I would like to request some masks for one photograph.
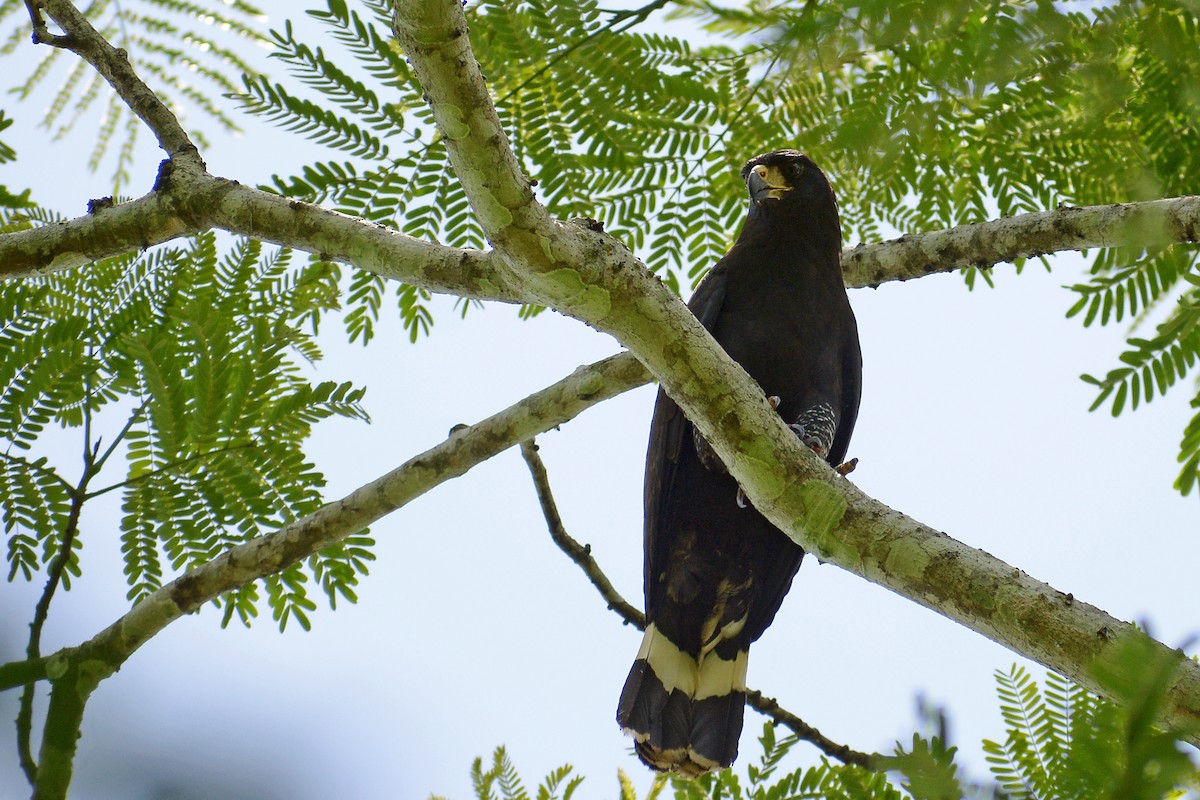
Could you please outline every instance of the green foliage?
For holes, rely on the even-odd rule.
[[[1184,796],[1184,789],[1195,786],[1200,775],[1190,757],[1181,750],[1177,741],[1187,730],[1160,730],[1155,724],[1180,661],[1173,656],[1165,657],[1147,641],[1130,639],[1119,643],[1095,669],[1097,679],[1116,699],[1106,700],[1055,674],[1047,673],[1044,689],[1021,666],[995,675],[1007,735],[1003,742],[984,740],[984,750],[993,773],[1008,798],[1019,800],[1157,800]]]
[[[483,0],[469,8],[472,41],[512,145],[552,215],[594,217],[632,246],[676,291],[698,280],[726,249],[744,212],[736,170],[748,155],[778,146],[800,146],[811,152],[835,181],[848,239],[874,240],[883,229],[927,230],[1074,203],[1108,203],[1192,192],[1200,179],[1200,29],[1195,7],[1167,0],[1077,6],[1036,2],[877,0],[796,4],[756,2],[726,9],[698,0],[670,5],[711,34],[705,43],[640,29],[650,11],[606,11],[594,0]],[[299,39],[290,25],[273,33],[277,56],[316,99],[301,99],[282,85],[247,77],[239,99],[246,109],[335,150],[341,160],[316,162],[272,181],[275,190],[448,244],[481,248],[483,240],[413,77],[388,30],[389,12],[383,0],[367,0],[356,10],[342,0],[327,0],[325,8],[309,13],[328,30],[336,56]],[[1155,310],[1164,317],[1154,339],[1132,339],[1122,367],[1096,383],[1099,403],[1112,398],[1114,413],[1162,393],[1190,373],[1196,357],[1196,248],[1178,247],[1154,252],[1100,251],[1070,313],[1105,324]],[[346,324],[352,339],[369,340],[389,288],[379,277],[360,276],[350,286]],[[1200,413],[1181,442],[1178,488],[1187,493],[1200,477]],[[414,339],[432,323],[422,298],[400,289],[398,306]],[[967,281],[991,280],[986,271],[968,270]]]
[[[1092,283],[1073,287],[1081,296],[1067,315],[1074,315],[1086,310],[1084,324],[1089,325],[1099,316],[1102,325],[1112,317],[1119,321],[1125,312],[1132,316],[1141,308],[1144,314],[1163,299],[1166,291],[1173,289],[1177,294],[1165,320],[1155,326],[1155,333],[1151,338],[1129,337],[1127,350],[1119,356],[1122,366],[1111,370],[1101,379],[1085,373],[1081,378],[1099,389],[1091,408],[1095,410],[1111,398],[1111,413],[1117,417],[1127,405],[1132,409],[1163,394],[1190,374],[1200,356],[1200,267],[1195,260],[1196,248],[1177,247],[1158,254],[1138,258],[1129,266],[1094,279]],[[1183,494],[1188,494],[1200,478],[1200,416],[1200,412],[1187,424],[1177,460],[1183,465],[1174,486]],[[1200,395],[1196,396],[1192,405],[1200,410]]]
[[[19,195],[12,194],[4,185],[0,183],[0,209],[15,209],[30,206],[30,190],[26,189]],[[4,142],[0,140],[0,164],[15,160],[16,156],[16,151]],[[5,111],[0,110],[0,132],[13,125],[13,119],[5,117]]]
[[[1003,742],[984,740],[983,749],[996,783],[991,785],[965,784],[960,778],[955,749],[938,738],[914,734],[909,749],[897,744],[895,755],[882,761],[888,773],[831,762],[823,756],[816,765],[784,772],[781,764],[799,740],[794,734],[778,739],[772,722],[765,723],[759,740],[763,755],[741,773],[729,769],[691,779],[673,775],[655,775],[644,800],[669,796],[674,800],[956,800],[967,798],[1004,798],[1008,800],[1177,800],[1200,785],[1200,771],[1177,742],[1194,729],[1157,729],[1155,722],[1167,701],[1170,685],[1183,656],[1167,653],[1147,639],[1128,638],[1116,643],[1093,669],[1096,679],[1114,699],[1104,699],[1054,673],[1047,673],[1044,688],[1020,665],[995,675],[1005,733]],[[517,772],[502,747],[495,751],[492,768],[485,772],[477,758],[471,772],[477,800],[528,800]],[[566,765],[550,775],[537,794],[538,800],[558,797],[552,791],[570,775]],[[623,771],[618,771],[619,800],[638,800],[634,781]],[[562,796],[566,800],[582,778],[575,776]],[[899,776],[898,784],[888,780],[889,773]]]
[[[781,763],[799,739],[794,735],[776,739],[774,724],[767,722],[764,726],[760,742],[763,752],[757,763],[748,765],[743,776],[730,769],[693,779],[658,774],[654,778],[643,800],[657,800],[668,796],[674,800],[801,800],[805,798],[832,800],[901,800],[905,796],[887,781],[886,775],[854,766],[833,764],[824,759],[816,766],[779,775]],[[471,772],[476,800],[530,800],[504,748],[500,747],[494,752],[492,768],[484,772],[481,759],[475,759]],[[570,777],[571,768],[565,765],[549,775],[540,786],[536,795],[537,800],[568,800],[583,778],[579,776]],[[637,792],[630,775],[618,770],[619,800],[637,800]],[[913,796],[925,800],[923,795]],[[563,786],[561,795],[556,792]]]
[[[255,72],[245,54],[265,40],[260,27],[266,18],[260,10],[243,0],[95,0],[84,9],[92,25],[113,45],[125,49],[140,76],[162,96],[195,111],[229,133],[240,128],[215,98],[236,88],[230,76]],[[31,49],[32,26],[24,2],[5,0],[0,3],[0,56],[15,56],[32,67],[12,91],[23,100],[42,88],[51,93],[40,121],[54,139],[65,137],[90,115],[99,115],[96,139],[88,162],[91,169],[97,169],[112,147],[117,147],[113,178],[116,189],[127,183],[138,137],[144,133],[142,123],[89,64],[57,48]],[[191,133],[201,145],[207,144],[202,131],[192,126]]]
[[[571,775],[573,769],[569,764],[565,764],[552,771],[537,788],[533,796],[527,792],[514,766],[509,759],[505,748],[501,746],[494,751],[491,768],[484,771],[482,758],[475,758],[470,773],[474,791],[478,800],[543,800],[571,800],[584,777]],[[429,800],[441,800],[435,796],[431,796]]]
[[[82,504],[111,491],[122,497],[121,540],[130,599],[136,602],[161,585],[166,574],[204,563],[235,544],[276,529],[318,508],[324,479],[301,451],[313,423],[333,415],[363,419],[362,390],[345,383],[310,383],[302,374],[301,363],[317,361],[322,354],[299,323],[332,305],[325,285],[308,270],[296,270],[291,253],[241,240],[222,255],[213,234],[193,238],[188,246],[110,260],[86,269],[0,286],[0,440],[0,519],[5,525],[9,579],[38,575],[58,550],[72,502]],[[311,578],[331,602],[355,599],[354,588],[369,563],[371,539],[360,533],[265,581],[268,602],[281,629],[292,619],[306,628],[314,606],[308,585]],[[80,481],[66,480],[68,468],[36,455],[48,426],[75,432],[86,452]],[[235,615],[247,624],[255,614],[258,592],[252,585],[221,601],[226,623]],[[121,451],[126,459],[124,476],[112,475],[110,456]]]
[[[823,757],[818,765],[781,774],[781,762],[800,740],[793,734],[780,738],[776,737],[774,724],[766,722],[759,740],[763,753],[757,763],[747,764],[744,777],[730,769],[689,779],[673,775],[669,779],[675,800],[788,800],[804,798],[827,798],[833,800],[900,800],[902,794],[889,783],[885,774],[850,765],[835,764]]]
[[[965,795],[957,774],[957,765],[953,762],[956,748],[947,746],[938,736],[926,739],[914,733],[911,749],[906,751],[898,745],[892,766],[904,775],[903,786],[912,797],[918,800],[957,800]]]
[[[552,215],[594,217],[632,246],[677,291],[697,280],[728,246],[743,213],[737,169],[748,155],[776,146],[800,146],[812,153],[836,183],[848,239],[874,240],[883,230],[926,230],[1073,203],[1102,203],[1186,194],[1200,181],[1200,25],[1195,4],[1169,0],[1077,5],[1020,0],[865,0],[819,3],[752,2],[725,8],[699,0],[668,4],[706,32],[706,38],[643,30],[659,3],[628,11],[606,11],[597,0],[483,0],[468,7],[471,39],[513,147]],[[239,54],[239,46],[260,40],[258,10],[241,2],[146,0],[130,5],[100,0],[90,14],[160,91],[233,128],[208,90],[234,96],[244,109],[328,148],[336,155],[273,178],[274,190],[447,244],[482,248],[486,243],[447,159],[423,96],[390,31],[390,5],[384,0],[329,0],[308,15],[328,33],[328,48],[305,40],[286,22],[270,34],[275,56],[293,77],[287,85],[258,75]],[[1154,252],[1101,251],[1070,312],[1090,324],[1154,318],[1155,336],[1132,339],[1119,367],[1101,379],[1085,375],[1116,414],[1149,400],[1191,376],[1196,358],[1197,248],[1178,247]],[[116,168],[121,181],[138,124],[101,80],[80,63],[68,72],[43,121],[57,137],[91,109],[104,105],[94,163],[122,128],[128,132]],[[344,322],[352,340],[369,341],[386,305],[396,308],[413,340],[429,330],[433,320],[422,292],[362,274],[351,279]],[[1180,443],[1177,489],[1188,494],[1200,479],[1200,417],[1197,412]],[[13,52],[27,37],[21,3],[5,0],[0,15],[14,30],[0,52]],[[26,96],[55,72],[62,51],[47,50],[17,93]],[[986,271],[967,270],[968,283],[991,279]],[[213,31],[211,37],[192,30],[196,19]]]

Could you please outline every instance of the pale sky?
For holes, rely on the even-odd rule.
[[[313,631],[278,633],[265,608],[253,629],[220,629],[214,608],[171,625],[98,689],[87,709],[72,796],[81,800],[199,798],[470,798],[469,763],[504,743],[530,788],[563,761],[588,776],[576,798],[613,797],[618,766],[644,791],[651,781],[614,722],[615,703],[641,635],[608,611],[590,583],[549,541],[525,465],[514,448],[376,524],[377,560],[359,589],[359,604],[315,613]],[[1122,619],[1146,620],[1161,640],[1175,646],[1199,632],[1200,503],[1172,491],[1178,440],[1189,416],[1190,383],[1115,421],[1106,411],[1086,413],[1094,392],[1077,377],[1115,367],[1123,329],[1087,329],[1064,316],[1083,262],[1070,255],[1056,260],[1053,275],[1034,263],[1018,278],[1010,265],[995,269],[999,289],[968,292],[956,275],[850,292],[865,353],[863,403],[850,453],[861,460],[852,480],[880,500]],[[751,651],[749,681],[829,736],[858,749],[884,751],[912,737],[917,694],[945,707],[971,777],[984,777],[980,738],[1003,736],[991,673],[1022,659],[967,629],[834,567],[807,559],[774,625]],[[513,309],[494,305],[459,322],[448,300],[439,300],[432,336],[412,346],[394,323],[368,348],[346,345],[335,326],[326,326],[321,377],[365,384],[372,425],[336,420],[320,425],[309,449],[329,480],[327,498],[337,498],[441,440],[452,425],[477,421],[618,348],[615,340],[551,312],[522,323]],[[654,389],[646,386],[592,410],[539,440],[565,524],[593,553],[626,598],[641,604],[641,469]],[[84,518],[83,578],[54,601],[42,652],[86,640],[127,610],[119,557],[117,497]],[[9,188],[32,185],[39,199],[73,216],[106,191],[104,176],[87,176],[88,131],[50,147],[36,125],[37,103],[18,105],[9,97],[4,107],[19,123],[3,135],[23,159],[2,175]],[[251,126],[252,134],[204,152],[212,172],[251,183],[297,168],[311,154]],[[19,658],[42,578],[32,584],[0,584],[0,659]],[[25,796],[10,722],[0,724],[0,797]],[[763,717],[748,709],[739,767],[756,758]],[[149,191],[159,156],[148,151],[135,170],[131,193]],[[78,439],[55,435],[60,463],[75,463]],[[18,696],[0,693],[0,718],[13,720]],[[815,761],[814,749],[800,745],[791,766]],[[819,160],[820,143],[794,142]]]

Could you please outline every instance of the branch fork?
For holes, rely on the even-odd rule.
[[[552,220],[536,200],[502,129],[471,49],[459,0],[396,0],[395,31],[425,89],[458,177],[495,251],[484,253],[420,241],[349,217],[209,175],[195,145],[166,105],[137,77],[125,54],[105,41],[67,0],[26,0],[37,41],[71,50],[90,62],[155,134],[167,158],[151,193],[73,220],[0,236],[0,278],[24,277],[70,268],[214,228],[320,254],[426,289],[470,298],[546,304],[614,336],[632,352],[592,365],[438,446],[305,519],[231,550],[163,587],[86,644],[0,667],[0,689],[49,678],[54,684],[35,797],[64,796],[84,704],[90,691],[163,627],[224,592],[282,568],[346,536],[496,453],[572,418],[586,407],[656,377],[696,424],[759,510],[814,555],[905,595],[1095,690],[1088,666],[1125,637],[1146,637],[1135,628],[862,495],[797,441],[743,370],[731,361],[684,306],[619,243],[593,230]],[[1125,205],[1053,211],[854,248],[844,258],[848,285],[861,286],[1066,249],[1195,240],[1200,229],[1200,197]],[[1200,666],[1154,643],[1181,663],[1160,722],[1173,728],[1200,721]],[[50,34],[43,13],[65,33]]]
[[[647,366],[714,448],[758,510],[809,552],[938,612],[1096,691],[1102,691],[1089,666],[1125,637],[1149,639],[1141,631],[1028,576],[988,554],[965,545],[871,499],[823,463],[792,436],[750,377],[723,352],[684,306],[629,255],[612,251],[602,260],[578,230],[569,235],[551,221],[513,236],[503,216],[486,213],[492,196],[519,196],[529,185],[519,171],[498,170],[483,187],[462,176],[467,194],[497,249],[549,294],[547,304],[615,336]],[[500,127],[476,66],[462,64],[464,18],[458,2],[396,0],[397,34],[422,83],[455,166],[515,162],[503,136],[490,135]],[[1076,250],[1094,238],[1113,246],[1131,230],[1175,241],[1195,239],[1200,198],[1181,198],[1149,204],[1109,207],[1105,221],[1081,209],[1061,209],[1027,219],[1031,230],[1058,229]],[[1030,243],[1011,240],[1018,222],[972,226],[914,239],[933,251],[917,251],[920,263],[960,263],[966,252],[962,240],[991,244],[981,258],[1015,251],[1020,258],[1059,247],[1043,236]],[[1155,641],[1154,647],[1181,664],[1160,721],[1172,728],[1200,729],[1200,666]],[[471,106],[471,126],[446,112],[461,98],[481,98],[484,104]],[[889,243],[893,251],[912,247],[912,239]],[[542,271],[547,254],[558,269]],[[458,34],[449,40],[436,37],[449,31]],[[869,268],[859,279],[876,280]],[[1131,223],[1129,213],[1144,215]]]

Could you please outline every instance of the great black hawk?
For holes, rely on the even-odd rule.
[[[637,754],[649,767],[693,775],[728,766],[735,759],[743,719],[748,648],[771,624],[805,553],[743,499],[738,485],[672,399],[660,389],[652,418],[645,479],[644,584],[647,630],[619,700],[617,719],[623,730],[634,737]],[[840,464],[846,453],[860,401],[861,359],[856,324],[847,297],[840,268],[841,234],[836,199],[824,174],[806,155],[794,150],[782,150],[753,157],[741,171],[750,195],[749,212],[737,241],[696,289],[688,307],[734,360],[755,379],[799,437],[832,465]]]

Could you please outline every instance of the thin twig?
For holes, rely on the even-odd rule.
[[[826,754],[843,762],[876,771],[881,771],[885,758],[878,754],[869,754],[854,750],[846,745],[836,743],[825,736],[821,732],[779,705],[776,699],[765,696],[760,690],[747,689],[747,704],[793,731],[800,739],[808,741]]]
[[[78,486],[73,488],[70,510],[58,552],[49,567],[46,585],[35,607],[35,614],[30,626],[30,635],[26,650],[27,660],[33,661],[41,658],[40,645],[41,635],[48,615],[50,604],[61,582],[62,576],[70,561],[78,530],[78,525],[86,490],[86,486],[92,475],[93,460],[85,457],[84,471]],[[16,720],[19,762],[31,786],[35,784],[39,767],[33,757],[31,745],[33,718],[33,705],[36,688],[36,682],[25,683],[19,702],[18,714]]]
[[[46,658],[39,658],[35,660],[21,660],[0,665],[0,692],[20,687],[27,683],[46,680],[48,667]]]
[[[94,471],[99,472],[107,460],[114,452],[134,425],[141,417],[151,401],[147,398],[132,412],[121,430],[117,433],[109,447],[101,454],[93,455]],[[97,438],[95,449],[98,454],[101,441]]]
[[[178,470],[209,457],[251,448],[256,446],[254,442],[245,442],[229,445],[190,455],[175,461],[167,463],[133,477],[104,487],[88,493],[84,499],[91,499],[116,490],[138,484],[155,478],[163,474]]]
[[[32,27],[32,39],[35,44],[46,44],[68,50],[68,41],[67,37],[58,36],[50,33],[40,8],[35,0],[25,0],[25,5],[30,16]]]
[[[520,93],[533,81],[543,75],[559,62],[580,48],[594,41],[599,37],[610,32],[620,34],[645,21],[653,12],[662,8],[673,0],[653,0],[640,8],[608,12],[612,15],[607,23],[566,46],[547,60],[521,83],[498,98],[495,103],[498,107]],[[629,22],[623,27],[617,28],[622,22]]]
[[[590,545],[582,545],[566,532],[552,494],[546,468],[538,453],[536,441],[531,439],[521,443],[521,453],[530,471],[538,498],[551,536],[556,545],[575,563],[579,566],[613,611],[626,623],[641,629],[645,628],[645,615],[625,600],[615,589],[592,555]],[[835,742],[794,714],[781,707],[776,700],[764,696],[759,690],[747,689],[747,702],[751,707],[792,731],[799,739],[808,741],[824,753],[842,762],[874,770],[881,769],[883,757],[877,754],[867,754]]]
[[[641,629],[645,629],[645,618],[643,613],[623,598],[616,590],[591,554],[591,546],[581,544],[568,534],[564,527],[551,491],[547,472],[544,463],[539,456],[537,443],[533,439],[520,443],[521,453],[529,468],[540,504],[551,536],[556,545],[575,563],[579,566],[607,603],[609,608],[619,615],[627,623]]]
[[[147,125],[157,138],[161,148],[172,158],[186,152],[198,156],[197,149],[173,112],[141,79],[134,70],[127,51],[113,47],[74,5],[66,0],[26,0],[34,28],[34,38],[36,42],[71,51],[85,60],[104,78],[133,112]],[[49,33],[42,15],[43,12],[64,31],[65,36],[55,36]]]
[[[135,421],[140,418],[147,405],[148,400],[133,411],[129,419],[102,455],[100,440],[92,438],[92,411],[90,403],[83,404],[83,468],[78,484],[70,489],[71,504],[58,552],[48,567],[46,585],[36,605],[26,652],[28,664],[41,660],[41,637],[51,604],[71,560],[79,532],[79,522],[83,504],[96,494],[87,492],[88,485],[130,431]],[[19,763],[31,786],[37,787],[43,770],[35,760],[32,753],[33,704],[36,692],[36,681],[31,678],[24,685],[20,699],[16,724]],[[50,736],[50,720],[48,716],[46,736]],[[86,692],[80,702],[79,715],[86,698]],[[75,733],[68,731],[68,738],[73,738]],[[91,395],[90,381],[87,394]],[[68,693],[75,690],[61,689]],[[63,715],[55,714],[56,720]]]

